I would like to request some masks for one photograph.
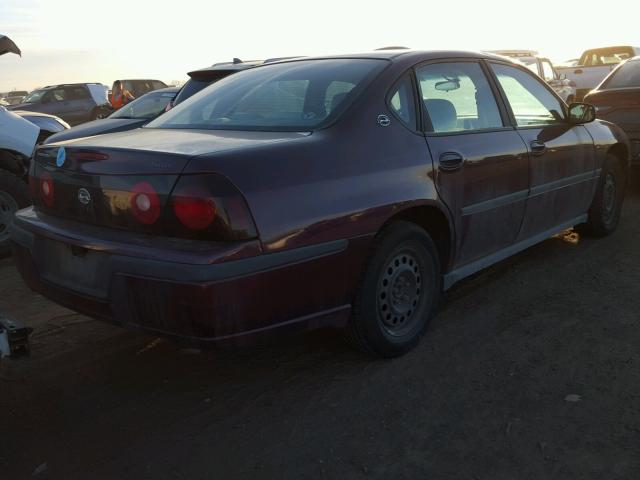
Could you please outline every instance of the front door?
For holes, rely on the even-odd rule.
[[[450,210],[455,222],[457,255],[452,268],[458,268],[504,249],[514,243],[520,229],[529,189],[529,159],[525,143],[515,130],[509,126],[506,111],[501,111],[482,62],[461,60],[431,63],[418,67],[416,73],[427,117],[427,141],[437,174],[436,183],[439,194]]]
[[[541,80],[524,69],[501,63],[492,63],[492,68],[505,95],[519,133],[528,147],[530,158],[530,194],[527,204],[525,217],[519,239],[523,240],[538,235],[542,235],[561,226],[573,226],[587,212],[597,183],[598,173],[595,169],[595,153],[592,139],[584,126],[568,124],[565,120],[566,111],[563,104]]]

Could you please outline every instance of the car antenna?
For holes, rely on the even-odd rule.
[[[244,62],[240,59],[236,57],[234,57],[233,60],[233,64],[237,64],[242,63]]]

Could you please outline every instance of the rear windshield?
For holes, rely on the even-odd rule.
[[[195,94],[199,92],[208,86],[224,77],[229,75],[230,72],[225,72],[219,76],[215,77],[202,77],[204,78],[193,77],[188,80],[177,95],[175,100],[174,105],[181,103]]]
[[[329,122],[343,111],[374,76],[378,74],[387,64],[386,60],[368,59],[329,59],[325,60],[310,60],[268,65],[240,72],[220,81],[148,124],[147,128],[167,128],[290,131],[302,131],[316,129]]]
[[[587,66],[612,65],[617,64],[634,56],[634,50],[629,47],[612,47],[586,51],[580,61],[580,65]]]
[[[608,89],[634,87],[640,87],[640,60],[634,60],[626,63],[612,73],[610,77],[604,82],[603,87]]]
[[[109,116],[109,118],[132,119],[150,119],[154,118],[164,111],[168,104],[175,96],[175,92],[151,92],[129,103]]]

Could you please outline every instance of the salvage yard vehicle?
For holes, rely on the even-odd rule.
[[[54,301],[96,318],[198,343],[245,340],[249,335],[332,326],[344,328],[354,345],[381,358],[398,356],[416,345],[437,308],[440,293],[462,279],[570,227],[580,225],[584,232],[604,236],[616,230],[625,191],[629,146],[623,131],[613,124],[596,120],[594,107],[581,103],[568,107],[543,80],[524,67],[497,55],[463,52],[425,52],[405,50],[285,61],[256,67],[227,77],[138,130],[39,146],[30,173],[36,206],[17,212],[12,235],[16,265],[29,286]]]
[[[635,57],[618,65],[604,80],[600,85],[586,96],[584,100],[596,106],[597,117],[617,124],[629,137],[631,148],[631,167],[635,182],[640,181],[640,57]]]
[[[21,110],[51,114],[61,118],[70,125],[75,125],[107,116],[110,111],[106,94],[107,87],[98,83],[76,83],[47,86],[33,91],[26,96],[21,103],[8,107],[9,110]]]
[[[175,96],[179,89],[174,87],[152,91],[146,94],[128,104],[105,118],[82,124],[52,136],[44,143],[48,143],[108,133],[132,130],[140,127],[164,112],[167,106]]]
[[[27,91],[11,91],[2,97],[6,105],[15,105],[21,103],[24,98],[28,93]]]
[[[574,102],[576,98],[576,93],[575,82],[566,78],[562,78],[552,63],[549,59],[538,55],[537,52],[529,50],[501,50],[491,52],[496,54],[516,59],[532,71],[544,79],[565,102],[565,103],[570,104]]]
[[[582,100],[586,94],[598,85],[620,62],[638,55],[640,55],[640,48],[629,46],[616,46],[589,50],[583,53],[577,65],[568,67],[557,67],[559,75],[565,75],[567,79],[574,81],[576,85],[576,100]]]

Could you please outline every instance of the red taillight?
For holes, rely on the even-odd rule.
[[[186,187],[179,191],[175,192],[172,196],[173,209],[176,216],[183,225],[191,230],[203,230],[209,227],[215,219],[217,209],[215,201],[203,188],[195,187]]]
[[[43,172],[39,179],[39,191],[40,197],[45,205],[50,208],[54,206],[55,192],[54,183],[51,175],[47,172]]]
[[[146,225],[150,225],[156,222],[160,215],[160,201],[158,195],[152,185],[147,182],[139,182],[132,187],[130,201],[130,209],[135,218],[140,222]]]

